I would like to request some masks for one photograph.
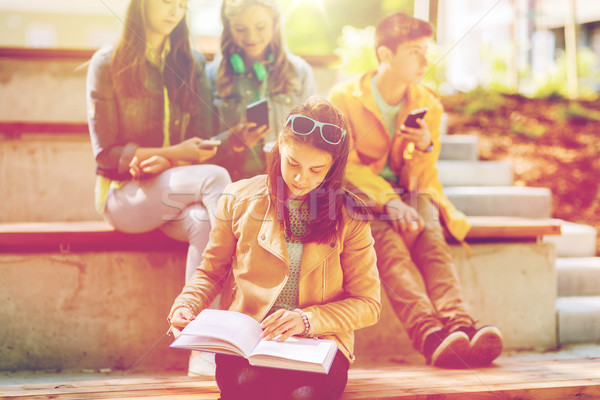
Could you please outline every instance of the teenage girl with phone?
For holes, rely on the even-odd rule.
[[[260,174],[265,170],[263,144],[276,141],[276,132],[282,131],[285,116],[294,105],[300,103],[316,92],[316,87],[311,67],[302,59],[288,52],[284,43],[282,31],[282,16],[276,0],[223,0],[221,11],[223,30],[221,38],[220,55],[207,66],[207,74],[215,105],[219,112],[219,130],[224,130],[245,120],[246,106],[259,100],[267,99],[269,107],[269,128],[246,123],[245,128],[264,140],[254,147],[249,147],[247,143],[238,143],[246,148],[243,158],[238,158],[226,166],[233,180]]]
[[[372,325],[378,320],[381,309],[379,279],[366,208],[357,198],[342,187],[350,144],[345,118],[338,109],[324,99],[314,96],[291,111],[275,146],[269,155],[268,174],[237,182],[227,187],[219,203],[217,223],[213,230],[201,264],[175,301],[169,317],[172,332],[176,335],[223,290],[221,308],[245,313],[260,322],[265,340],[283,341],[294,335],[332,339],[339,349],[327,374],[251,366],[244,357],[216,354],[216,379],[223,400],[236,399],[275,399],[280,400],[339,399],[345,387],[349,365],[353,360],[354,330]]]
[[[230,181],[229,175],[224,168],[209,164],[217,152],[216,142],[206,142],[201,138],[208,138],[216,131],[210,126],[213,119],[210,96],[204,70],[204,60],[200,54],[191,50],[185,17],[187,0],[130,0],[122,35],[115,48],[103,48],[95,53],[90,62],[87,79],[87,101],[89,130],[97,167],[96,194],[97,209],[113,227],[121,231],[135,233],[161,229],[169,236],[189,243],[186,269],[189,277],[200,263],[214,217],[219,196]]]

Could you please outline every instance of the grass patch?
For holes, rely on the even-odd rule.
[[[462,111],[468,115],[473,116],[482,113],[490,113],[496,111],[505,104],[505,100],[503,96],[496,92],[492,92],[481,89],[476,89],[466,94],[466,105],[464,106]]]
[[[512,121],[511,124],[511,130],[516,134],[526,137],[530,139],[536,140],[540,138],[545,134],[547,130],[545,126],[538,124],[532,124],[526,125],[518,121]]]
[[[564,113],[564,120],[567,120],[571,122],[600,122],[600,111],[586,107],[577,102],[570,102],[568,106],[561,111]]]

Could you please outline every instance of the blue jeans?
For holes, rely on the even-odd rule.
[[[216,372],[215,377],[221,393],[221,400],[245,399],[250,400],[254,399],[301,400],[336,400],[342,395],[347,382],[349,363],[348,359],[338,350],[328,374],[253,366],[243,357],[221,354],[216,354],[215,358],[216,364]]]

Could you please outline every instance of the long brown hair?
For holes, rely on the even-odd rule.
[[[148,20],[146,13],[146,0],[131,0],[127,12],[122,34],[114,52],[112,60],[113,84],[116,92],[125,97],[161,96],[160,92],[156,91],[152,92],[146,85],[147,66],[145,33]],[[198,108],[199,99],[197,94],[198,90],[196,64],[191,52],[188,27],[184,17],[169,35],[171,46],[171,50],[165,59],[164,78],[169,94],[169,98],[172,102],[181,106],[184,111],[195,113]]]
[[[328,153],[332,156],[332,164],[325,178],[319,187],[309,192],[307,199],[311,213],[310,230],[308,234],[299,240],[305,243],[311,242],[324,243],[331,242],[342,228],[344,220],[344,208],[351,217],[364,219],[369,215],[369,211],[361,200],[343,187],[344,178],[349,150],[350,141],[347,133],[338,144],[334,145],[324,141],[317,129],[308,135],[297,135],[287,125],[280,134],[280,141],[287,143],[303,143]],[[290,235],[290,227],[289,214],[286,202],[287,187],[283,179],[281,169],[281,154],[277,143],[269,154],[267,167],[269,194],[272,202],[276,205],[281,222],[287,234]],[[345,118],[339,109],[325,99],[319,96],[312,96],[303,103],[291,110],[289,115],[301,115],[309,117],[317,121],[336,125],[347,132],[347,124]]]
[[[223,30],[221,37],[221,52],[222,58],[218,70],[216,83],[217,91],[221,97],[227,97],[231,95],[235,84],[235,73],[229,60],[232,54],[237,53],[241,56],[242,51],[234,42],[231,30],[231,19],[251,6],[257,5],[265,8],[273,18],[273,37],[269,46],[269,50],[273,57],[268,66],[268,86],[272,95],[281,93],[290,94],[295,85],[300,85],[294,79],[296,73],[295,68],[288,58],[283,38],[281,13],[275,0],[223,0],[221,11]],[[255,83],[258,87],[259,83],[257,79]]]

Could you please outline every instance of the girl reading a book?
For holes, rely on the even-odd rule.
[[[267,340],[284,341],[292,335],[329,339],[336,341],[338,350],[328,374],[322,374],[252,366],[242,357],[220,354],[216,356],[216,378],[223,400],[249,398],[295,399],[338,399],[346,386],[348,366],[353,359],[354,330],[374,324],[378,319],[381,308],[376,260],[365,207],[355,196],[343,189],[342,185],[349,149],[349,137],[344,117],[334,105],[319,97],[312,97],[291,111],[269,157],[268,174],[237,182],[228,186],[219,201],[217,218],[201,264],[175,301],[170,313],[171,331],[176,335],[223,290],[221,308],[242,312],[261,322],[262,336]]]

